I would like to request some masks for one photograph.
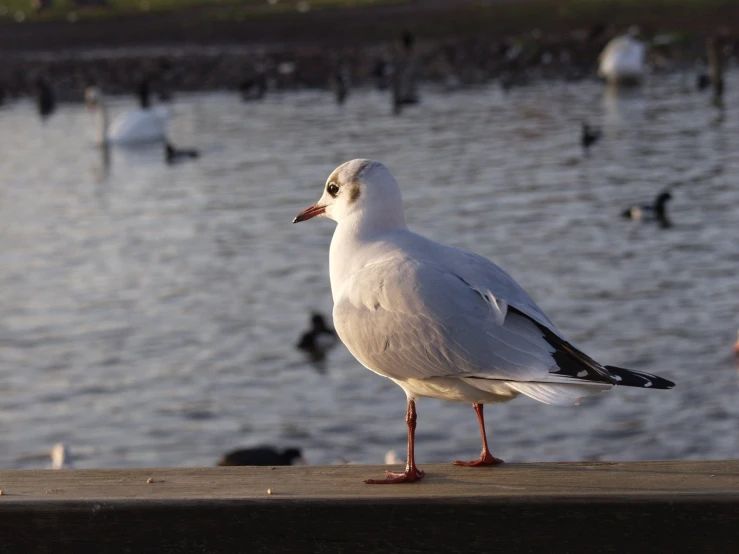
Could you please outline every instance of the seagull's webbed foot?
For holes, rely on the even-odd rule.
[[[405,472],[396,472],[386,471],[386,479],[368,479],[364,481],[367,484],[393,484],[418,481],[424,477],[425,472],[417,468],[407,468]]]
[[[454,461],[453,464],[460,466],[474,467],[492,465],[496,465],[504,463],[503,460],[497,458],[493,456],[488,452],[483,452],[479,458],[473,461]]]
[[[474,403],[473,407],[477,415],[482,441],[482,449],[480,457],[476,460],[472,461],[454,461],[453,465],[473,467],[502,464],[503,460],[496,458],[490,454],[488,447],[484,423],[483,404],[479,403]]]

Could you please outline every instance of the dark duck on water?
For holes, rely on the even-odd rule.
[[[581,143],[586,152],[590,150],[588,149],[601,138],[601,131],[591,126],[586,122],[582,123]]]
[[[199,157],[199,152],[194,149],[179,149],[172,145],[169,141],[165,141],[165,161],[170,165],[186,159],[195,159]]]
[[[656,197],[652,205],[632,206],[622,212],[622,217],[636,221],[655,221],[659,223],[664,227],[670,226],[670,221],[667,215],[666,206],[667,202],[673,198],[669,191],[664,191]]]
[[[323,359],[328,351],[335,346],[338,340],[336,332],[326,324],[324,317],[318,313],[314,313],[311,318],[311,328],[302,334],[296,347],[305,352],[314,360],[319,360]]]

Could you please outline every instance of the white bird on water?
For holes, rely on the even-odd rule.
[[[51,469],[73,469],[74,467],[69,448],[63,443],[57,443],[50,452],[50,457],[52,461],[51,465]]]
[[[142,87],[139,96],[140,107],[137,109],[125,111],[109,122],[107,107],[102,92],[96,87],[88,87],[85,92],[85,101],[89,109],[98,112],[98,117],[96,139],[97,143],[105,146],[110,144],[121,145],[131,145],[142,144],[166,140],[166,122],[169,115],[169,109],[150,108],[148,87]]]
[[[330,247],[330,278],[334,303],[333,318],[337,333],[353,355],[367,368],[396,382],[407,394],[408,453],[405,472],[388,472],[384,480],[368,479],[366,484],[413,482],[425,476],[414,460],[414,435],[416,424],[416,398],[427,397],[471,403],[477,414],[482,440],[481,458],[470,462],[453,462],[458,465],[475,466],[502,463],[488,450],[483,417],[483,404],[509,401],[521,393],[546,404],[575,405],[584,397],[606,391],[617,385],[662,389],[672,388],[675,383],[646,373],[610,366],[603,366],[571,345],[530,297],[511,277],[489,260],[465,250],[441,244],[411,232],[406,225],[400,188],[388,169],[380,162],[358,159],[343,164],[330,174],[320,201],[300,213],[293,222],[300,222],[316,217],[327,217],[338,222]]]
[[[643,79],[646,69],[645,58],[645,47],[643,42],[637,39],[639,32],[638,28],[632,26],[627,34],[613,39],[607,44],[600,56],[598,74],[609,83],[616,85],[636,85]]]

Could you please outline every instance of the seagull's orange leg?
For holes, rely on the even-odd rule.
[[[488,447],[484,422],[483,408],[483,404],[473,404],[473,407],[477,415],[482,439],[482,451],[479,459],[472,461],[455,461],[453,465],[470,466],[493,465],[503,463],[503,460],[493,457],[490,453]]]
[[[406,417],[406,421],[408,429],[407,463],[405,471],[401,473],[386,471],[386,478],[381,480],[369,479],[364,481],[368,484],[390,484],[419,481],[424,475],[424,472],[416,467],[414,456],[414,437],[417,417],[414,399],[409,399]]]

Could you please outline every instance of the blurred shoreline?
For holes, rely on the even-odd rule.
[[[50,78],[61,100],[80,101],[85,87],[95,81],[111,93],[128,93],[143,76],[152,80],[155,89],[190,91],[237,89],[239,84],[264,71],[272,88],[328,87],[329,77],[340,63],[349,66],[353,85],[370,84],[378,60],[391,61],[396,54],[395,39],[406,29],[418,36],[417,55],[419,75],[422,80],[476,85],[497,78],[521,85],[531,78],[559,78],[575,80],[593,74],[597,58],[606,41],[637,23],[652,44],[650,63],[658,70],[692,67],[704,57],[704,43],[707,36],[721,35],[728,58],[738,50],[735,31],[724,26],[726,22],[739,20],[739,4],[719,1],[702,4],[691,0],[674,3],[655,0],[639,3],[597,2],[540,0],[471,2],[434,1],[404,2],[376,6],[296,12],[261,13],[224,17],[217,7],[194,7],[177,11],[80,19],[73,22],[55,19],[0,24],[0,49],[3,61],[0,71],[0,85],[11,98],[31,93],[38,75]]]

